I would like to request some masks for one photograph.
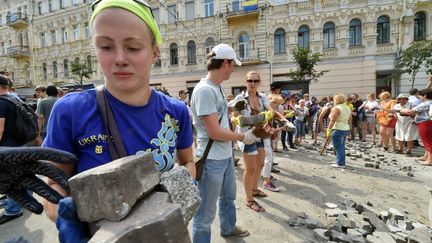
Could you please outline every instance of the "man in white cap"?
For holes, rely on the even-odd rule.
[[[236,196],[236,183],[231,144],[232,141],[242,141],[246,144],[251,144],[259,140],[250,130],[244,133],[237,133],[230,130],[228,114],[228,104],[222,88],[221,83],[229,79],[231,74],[235,71],[235,65],[241,66],[241,62],[237,59],[235,51],[229,45],[223,44],[219,44],[212,49],[208,56],[209,60],[207,64],[208,73],[196,86],[193,91],[191,101],[191,106],[193,114],[193,123],[197,131],[198,145],[196,155],[199,157],[203,157],[205,149],[210,139],[214,141],[211,147],[204,165],[202,176],[198,183],[198,187],[200,192],[201,202],[193,221],[193,243],[206,243],[211,241],[211,225],[214,220],[216,212],[216,205],[219,198],[220,233],[224,237],[232,236],[243,237],[250,235],[248,231],[236,226],[236,208],[234,203]]]

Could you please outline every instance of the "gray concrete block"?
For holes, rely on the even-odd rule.
[[[178,166],[170,171],[165,172],[161,174],[160,180],[160,184],[164,186],[169,194],[173,202],[179,204],[184,220],[186,224],[192,219],[196,211],[199,206],[201,200],[199,194],[197,186],[193,184],[191,175],[186,167],[182,166]]]
[[[368,222],[378,231],[384,232],[388,232],[388,229],[385,223],[379,219],[377,215],[369,211],[367,211],[362,213],[363,219]]]
[[[134,243],[138,242],[159,243],[190,243],[191,241],[186,226],[183,221],[183,217],[181,214],[180,206],[176,204],[167,202],[169,198],[168,194],[163,192],[153,192],[152,194],[142,199],[136,204],[131,212],[126,218],[119,222],[113,222],[106,220],[97,221],[94,226],[97,230],[88,243]]]
[[[367,242],[374,243],[396,243],[396,242],[389,233],[385,232],[375,231],[372,236],[373,237],[369,237],[372,235],[368,235],[367,238]]]
[[[405,218],[405,214],[402,213],[396,209],[392,208],[389,208],[389,212],[392,216],[394,219],[399,220],[403,220]]]
[[[325,229],[315,229],[313,230],[314,234],[313,234],[316,240],[318,240],[318,242],[328,242],[329,240],[330,235],[331,237],[331,232],[329,230]]]
[[[423,229],[415,228],[414,229],[408,237],[408,243],[428,243],[432,242],[431,239],[431,234],[427,231]]]
[[[78,215],[82,221],[93,222],[102,219],[106,219],[114,221],[118,221],[124,218],[129,212],[138,199],[152,191],[155,185],[159,184],[159,173],[155,165],[155,162],[151,154],[145,154],[125,157],[83,172],[73,177],[69,180],[69,184],[72,197],[76,203]]]

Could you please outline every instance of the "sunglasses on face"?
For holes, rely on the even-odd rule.
[[[251,84],[253,83],[254,84],[258,83],[261,81],[258,79],[254,80],[256,79],[247,79],[246,81]]]
[[[142,0],[132,0],[135,2],[139,4],[144,7],[149,9],[152,16],[154,19],[154,16],[151,8],[149,4],[146,2]],[[93,2],[91,8],[92,6],[92,13],[96,7],[96,5],[100,3],[103,0],[97,0]]]

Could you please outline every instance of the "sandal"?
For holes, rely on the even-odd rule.
[[[268,195],[262,191],[258,189],[254,190],[253,188],[252,192],[253,190],[253,194],[251,194],[255,197],[267,197]]]
[[[265,212],[265,210],[259,203],[254,200],[250,201],[247,201],[247,202],[246,206],[257,212]]]

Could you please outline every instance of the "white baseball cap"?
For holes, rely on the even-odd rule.
[[[237,66],[241,66],[241,62],[238,60],[235,52],[233,48],[230,46],[226,44],[221,43],[221,44],[216,45],[212,50],[215,54],[216,55],[211,58],[214,59],[223,59],[234,60]]]

